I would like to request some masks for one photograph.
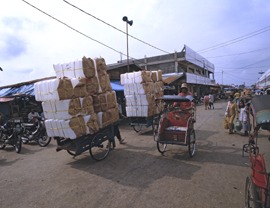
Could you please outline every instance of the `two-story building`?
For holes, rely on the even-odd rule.
[[[182,82],[187,82],[189,89],[194,95],[201,96],[205,94],[215,90],[220,87],[218,87],[215,82],[214,75],[215,68],[213,64],[203,57],[185,45],[181,52],[177,52],[158,56],[150,57],[146,57],[142,59],[134,60],[129,60],[129,71],[148,70],[150,71],[155,70],[162,70],[164,83],[172,89],[174,94],[178,92]],[[112,80],[120,80],[120,74],[127,72],[127,60],[122,60],[115,64],[108,64],[108,72]]]

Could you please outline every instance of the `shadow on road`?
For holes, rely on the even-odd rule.
[[[221,132],[217,131],[213,131],[203,130],[199,130],[195,128],[196,138],[197,142],[199,140],[206,140],[210,137],[216,134],[218,134]]]
[[[171,177],[180,178],[186,180],[191,180],[194,173],[198,171],[202,167],[192,164],[188,164],[184,161],[174,159],[161,156],[151,155],[147,153],[130,151],[131,150],[120,149],[122,150],[114,150],[105,160],[100,162],[96,162],[87,157],[68,163],[73,168],[79,169],[88,172],[89,174],[93,174],[121,184],[125,186],[131,186],[139,188],[143,188],[147,187],[156,180],[160,180],[164,177]]]
[[[20,160],[19,158],[11,161],[6,160],[8,159],[0,159],[0,166],[10,166]]]

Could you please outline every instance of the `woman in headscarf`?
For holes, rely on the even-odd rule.
[[[234,120],[235,118],[238,119],[238,109],[237,105],[234,101],[234,97],[231,95],[230,95],[228,103],[225,114],[228,122],[229,130],[229,134],[232,134],[233,132],[234,124]]]

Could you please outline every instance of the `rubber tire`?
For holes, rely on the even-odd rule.
[[[133,125],[133,127],[134,131],[138,133],[142,130],[142,126],[140,125]]]
[[[0,142],[0,149],[3,149],[7,146],[6,145]]]
[[[38,142],[39,146],[44,147],[46,147],[51,141],[51,137],[48,137],[46,133],[46,136],[45,135],[42,137],[40,137],[38,138]],[[44,138],[45,137],[47,138],[44,143],[42,142],[45,140],[41,139]]]
[[[109,138],[106,134],[102,133],[97,133],[92,139],[90,146],[89,152],[92,158],[97,161],[100,161],[106,158],[107,157],[109,153],[111,148],[110,147],[111,143]],[[101,153],[101,154],[99,153],[100,151]],[[96,145],[97,144],[99,145]]]
[[[0,139],[0,149],[4,149],[6,145],[5,144],[3,140],[2,143]],[[0,132],[0,133],[0,137],[4,137],[3,136],[2,132]],[[2,139],[3,138],[1,138],[1,139]]]
[[[17,140],[15,144],[14,145],[16,153],[20,153],[22,145],[22,141],[21,136],[18,135],[17,138]]]
[[[68,153],[73,156],[77,156],[76,155],[75,151],[67,150]]]
[[[189,140],[187,142],[188,146],[188,150],[190,158],[194,156],[196,149],[196,139],[195,130],[193,129],[192,128],[189,134],[187,139]],[[191,141],[192,140],[194,141]]]
[[[166,151],[167,144],[165,143],[157,142],[157,147],[158,151],[162,154]]]
[[[246,178],[245,191],[245,208],[258,208],[260,207],[258,201],[258,196],[256,191],[255,186],[252,181],[250,176]]]
[[[157,141],[158,133],[158,129],[159,125],[157,124],[158,125],[153,125],[153,133],[154,141]]]

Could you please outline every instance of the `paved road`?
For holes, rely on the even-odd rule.
[[[169,145],[164,157],[158,152],[150,129],[146,129],[140,134],[135,133],[128,125],[121,126],[122,135],[127,142],[126,146],[117,144],[117,148],[103,161],[99,162],[93,161],[87,152],[73,159],[66,151],[56,152],[55,140],[47,148],[42,148],[35,144],[29,145],[24,145],[21,154],[17,154],[10,148],[0,151],[0,207],[16,208],[51,207],[63,208],[70,207],[109,207],[116,208],[125,207],[156,208],[160,207],[207,208],[236,208],[244,206],[244,196],[245,178],[249,174],[248,157],[241,157],[241,147],[248,139],[235,134],[231,135],[221,127],[226,102],[215,103],[215,110],[204,110],[203,106],[197,107],[197,122],[195,126],[197,139],[197,153],[191,160],[188,156],[187,147]],[[261,131],[259,140],[261,152],[265,152],[268,167],[270,171],[270,142],[266,139],[265,132]]]

